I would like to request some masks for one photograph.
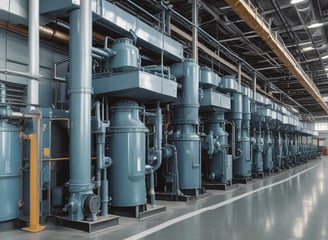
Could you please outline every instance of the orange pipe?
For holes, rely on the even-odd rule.
[[[40,206],[39,197],[39,183],[38,181],[39,177],[38,173],[37,148],[37,143],[36,134],[29,134],[31,135],[27,135],[27,139],[30,140],[30,223],[28,227],[24,228],[23,229],[23,230],[31,232],[38,232],[44,229],[46,227],[39,224],[39,210]]]

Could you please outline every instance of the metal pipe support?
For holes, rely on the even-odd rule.
[[[28,227],[24,228],[23,229],[23,230],[31,232],[38,232],[44,229],[46,227],[39,224],[40,210],[40,203],[39,194],[40,196],[39,188],[39,184],[38,157],[37,138],[36,134],[29,134],[26,139],[30,140],[30,194],[29,192],[30,200],[30,223]]]

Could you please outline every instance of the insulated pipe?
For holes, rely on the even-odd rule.
[[[40,52],[39,33],[39,1],[29,0],[29,16],[28,20],[29,28],[28,40],[29,44],[29,71],[32,76],[39,76],[39,61],[40,55],[39,50]],[[38,79],[30,79],[28,82],[27,100],[27,104],[34,110],[35,106],[39,106],[39,86]]]

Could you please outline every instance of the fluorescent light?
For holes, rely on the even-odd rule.
[[[320,57],[323,59],[328,59],[328,55],[326,55],[324,56]]]
[[[311,44],[312,42],[313,41],[308,41],[306,42],[300,43],[298,44],[299,46]]]
[[[297,4],[304,1],[306,0],[291,0],[291,4]]]
[[[327,68],[326,66],[325,71],[328,71],[328,67]]]
[[[325,24],[321,23],[317,22],[318,23],[313,23],[310,25],[306,27],[310,29],[313,28],[317,28],[322,26]]]
[[[313,50],[315,49],[311,46],[303,48],[302,47],[302,52],[311,51],[309,50]]]

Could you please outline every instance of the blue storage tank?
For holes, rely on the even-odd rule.
[[[6,221],[14,219],[19,216],[19,202],[21,199],[21,159],[22,161],[21,151],[20,130],[17,126],[10,123],[5,120],[0,120],[0,193],[0,204],[1,208],[0,215],[0,221]]]
[[[110,175],[109,188],[111,199],[112,197],[111,205],[117,207],[132,207],[146,204],[145,168],[146,150],[146,133],[148,130],[139,118],[140,107],[135,101],[125,100],[114,105],[111,109],[111,116],[110,137],[109,141],[110,145],[110,155],[113,160],[113,163],[110,169]]]
[[[184,193],[189,194],[189,193],[197,195],[201,188],[201,168],[200,159],[201,151],[200,138],[198,134],[198,127],[199,123],[198,119],[199,103],[199,69],[198,65],[194,63],[192,59],[185,59],[183,63],[175,64],[171,66],[171,73],[176,77],[178,82],[182,84],[182,90],[179,95],[177,102],[173,103],[174,115],[172,123],[174,130],[174,134],[170,135],[168,141],[176,147],[178,160],[179,180],[180,188]]]

